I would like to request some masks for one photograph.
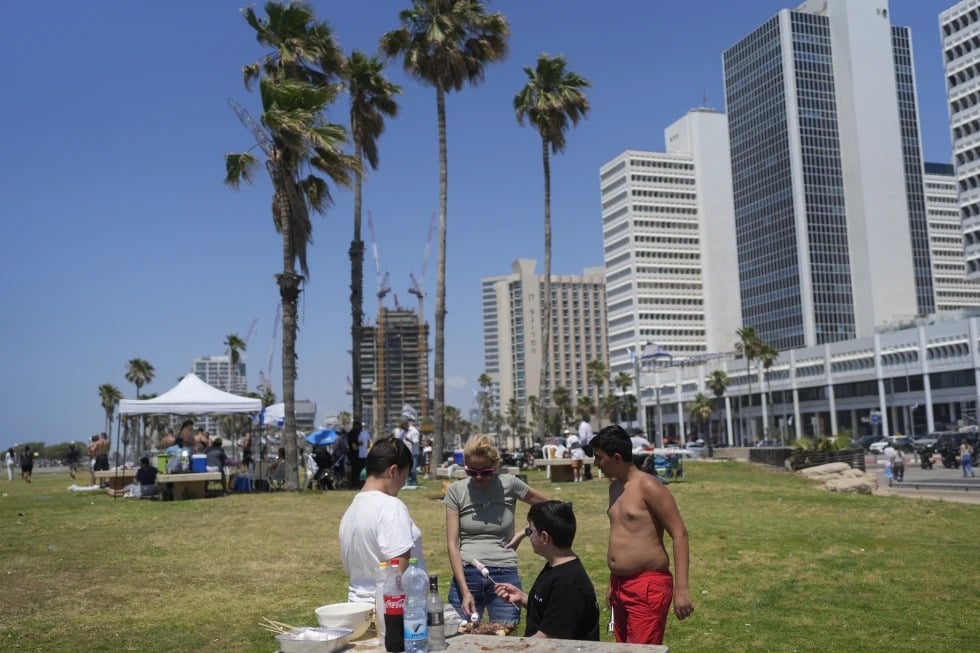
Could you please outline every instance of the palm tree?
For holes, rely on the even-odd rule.
[[[150,383],[153,379],[155,375],[155,369],[146,359],[134,358],[127,363],[125,377],[128,382],[133,383],[136,387],[135,399],[140,399],[140,391],[142,387]],[[138,440],[137,453],[141,453],[142,449],[142,434],[138,433]],[[139,429],[139,423],[137,423],[137,429]]]
[[[527,396],[528,424],[529,428],[536,430],[540,421],[539,417],[540,409],[540,404],[537,397],[533,395]]]
[[[750,367],[752,360],[758,356],[762,342],[757,335],[755,328],[750,326],[745,326],[738,329],[736,333],[739,339],[734,345],[737,354],[745,359],[746,365],[746,376],[748,384],[748,393],[746,397],[751,406],[752,388],[752,383]],[[743,401],[741,396],[739,402],[739,409],[741,426],[740,443],[744,447],[748,427],[743,411]]]
[[[611,423],[615,423],[621,406],[620,398],[614,394],[608,394],[601,399],[599,413],[604,414],[608,417]]]
[[[768,408],[767,416],[768,421],[764,426],[764,437],[769,437],[771,422],[774,416],[771,414],[772,404],[772,398],[771,387],[769,377],[769,370],[778,357],[778,353],[768,342],[760,341],[759,351],[757,356],[763,368],[764,381],[767,388],[764,398],[765,404]]]
[[[698,433],[700,439],[704,439],[704,423],[709,420],[713,410],[712,401],[703,393],[698,392],[695,396],[687,405],[687,409],[692,420],[698,424]]]
[[[624,406],[627,402],[628,391],[633,387],[634,380],[632,375],[624,371],[620,371],[613,380],[613,384],[620,392]],[[623,412],[625,412],[630,425],[632,426],[631,412],[627,409]]]
[[[262,389],[263,391],[260,397],[262,404],[263,408],[271,405],[277,403],[277,398],[275,394],[270,387],[263,387]]]
[[[372,169],[377,169],[379,162],[377,142],[385,127],[385,117],[396,117],[399,108],[393,97],[401,92],[401,88],[387,80],[383,75],[384,63],[376,56],[369,56],[355,49],[348,59],[345,77],[350,98],[350,124],[356,159],[361,165],[354,173],[354,211],[353,236],[349,252],[351,263],[351,273],[352,399],[353,416],[362,419],[363,405],[360,352],[361,347],[363,316],[363,279],[364,243],[361,238],[363,167],[365,160]]]
[[[571,413],[571,395],[569,390],[562,386],[554,387],[552,394],[552,398],[554,405],[558,408],[560,421],[563,425],[567,423],[568,418]]]
[[[481,390],[480,401],[481,405],[482,423],[482,433],[488,433],[490,428],[491,400],[490,388],[492,387],[492,378],[485,372],[479,376],[478,380]]]
[[[112,423],[112,419],[119,402],[123,397],[119,389],[115,386],[109,383],[104,383],[99,386],[98,391],[101,404],[105,414],[106,424],[106,433],[109,441],[111,444],[112,435],[111,431]]]
[[[229,350],[229,364],[228,391],[232,392],[235,386],[235,381],[237,378],[238,367],[241,360],[241,352],[245,351],[248,344],[235,333],[227,334],[224,346]]]
[[[483,3],[477,0],[412,0],[412,7],[399,13],[401,27],[383,35],[380,42],[382,52],[389,57],[401,55],[405,70],[424,84],[435,87],[438,129],[440,217],[436,290],[433,386],[434,425],[433,465],[437,467],[441,462],[444,432],[445,356],[447,196],[446,93],[460,90],[467,84],[477,84],[484,79],[486,65],[504,59],[508,51],[509,26],[501,13],[488,14]]]
[[[610,372],[602,360],[597,359],[587,362],[587,377],[590,383],[595,386],[595,406],[600,406],[601,401],[600,397],[603,386],[608,380]],[[602,424],[601,412],[599,410],[597,427],[601,428]]]
[[[576,404],[576,412],[584,419],[596,413],[596,404],[591,397],[588,396],[578,397]]]
[[[540,395],[546,407],[548,403],[548,381],[545,377],[550,369],[551,302],[551,179],[549,147],[554,155],[563,152],[566,144],[565,135],[570,125],[576,125],[589,111],[589,103],[582,89],[590,86],[589,82],[579,75],[566,69],[567,63],[562,55],[551,57],[543,53],[538,58],[536,68],[524,67],[528,82],[515,96],[513,103],[518,123],[523,126],[525,119],[536,129],[540,136],[544,177],[544,281],[543,300],[541,304],[542,331]]]
[[[259,18],[251,6],[243,10],[245,20],[255,30],[258,43],[270,49],[262,58],[243,69],[246,88],[258,79],[262,106],[261,126],[240,113],[240,118],[252,129],[266,156],[265,166],[270,176],[274,192],[272,208],[274,226],[282,238],[283,270],[276,276],[282,303],[282,348],[284,419],[283,439],[288,467],[291,471],[285,481],[285,489],[298,490],[298,475],[295,407],[297,306],[303,280],[308,278],[307,249],[312,237],[311,212],[324,214],[332,199],[327,181],[313,172],[321,172],[337,185],[348,186],[359,162],[343,152],[347,130],[341,125],[326,122],[322,112],[337,98],[339,87],[336,81],[343,68],[343,56],[328,24],[317,22],[312,7],[302,2],[283,4],[269,1],[265,5],[266,18]],[[226,155],[226,183],[236,189],[242,181],[252,182],[258,161],[250,152]]]
[[[722,370],[715,370],[708,379],[707,385],[714,395],[718,404],[717,408],[721,410],[721,400],[724,396],[730,383],[730,380],[726,372]],[[713,438],[708,437],[708,453],[709,457],[713,457]],[[722,422],[724,425],[725,419],[724,412],[722,412]]]

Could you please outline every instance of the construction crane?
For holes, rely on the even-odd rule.
[[[430,219],[420,274],[420,278],[416,280],[413,272],[408,273],[412,284],[409,292],[417,297],[418,303],[418,314],[419,382],[418,395],[423,419],[427,418],[427,392],[428,386],[427,341],[425,327],[424,299],[426,295],[425,288],[425,277],[430,250],[432,237],[435,229],[436,219],[436,213],[432,212]]]
[[[383,433],[385,426],[385,414],[384,399],[386,391],[385,370],[384,297],[390,292],[389,277],[387,271],[382,276],[372,212],[368,210],[368,225],[376,274],[378,306],[378,312],[376,322],[376,362],[374,390],[374,432],[378,434]]]

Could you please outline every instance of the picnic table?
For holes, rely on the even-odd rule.
[[[492,635],[474,635],[470,634],[451,637],[446,639],[447,650],[451,653],[485,653],[489,651],[514,651],[522,653],[565,653],[572,651],[579,653],[664,653],[669,653],[668,647],[660,645],[623,644],[612,642],[599,642],[542,638],[504,637]],[[375,638],[350,642],[352,653],[381,653],[385,651],[384,643]]]
[[[102,470],[94,472],[96,481],[106,480],[110,490],[122,490],[125,486],[134,482],[137,470],[128,468],[121,468],[116,470]]]
[[[547,475],[553,483],[565,483],[572,482],[574,477],[571,466],[572,458],[535,458],[535,467],[546,467]],[[587,457],[582,459],[583,469],[585,464],[594,465],[594,457]],[[595,471],[598,477],[602,477],[601,471],[595,466]]]
[[[157,482],[164,490],[162,497],[167,500],[182,500],[200,498],[204,498],[206,494],[207,483],[214,481],[221,482],[221,471],[209,472],[164,474],[158,474]]]

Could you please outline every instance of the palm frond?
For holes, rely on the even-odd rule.
[[[250,154],[246,153],[233,153],[225,155],[226,173],[224,183],[234,188],[238,188],[243,181],[251,185],[254,181],[254,173],[257,163],[256,159]]]

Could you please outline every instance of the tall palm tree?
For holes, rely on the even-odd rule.
[[[698,392],[695,396],[687,405],[687,409],[691,418],[698,424],[698,430],[699,438],[704,439],[704,423],[709,420],[713,411],[713,407],[710,399],[703,393]]]
[[[606,415],[611,423],[615,423],[621,407],[621,401],[619,397],[614,394],[610,393],[601,398],[599,405],[600,410],[598,412]]]
[[[582,396],[577,399],[576,406],[576,411],[583,419],[596,413],[596,403],[590,396]]]
[[[526,84],[515,96],[513,103],[518,123],[522,125],[526,119],[540,135],[544,178],[544,281],[543,300],[541,304],[542,330],[540,395],[544,406],[548,406],[549,381],[546,377],[550,368],[551,302],[551,189],[550,152],[556,154],[563,152],[566,144],[565,135],[570,125],[576,125],[588,113],[590,105],[582,89],[590,86],[589,82],[576,73],[568,70],[565,58],[560,55],[551,57],[543,53],[538,58],[536,68],[523,67],[528,79]]]
[[[718,404],[717,409],[721,410],[722,405],[721,400],[724,396],[730,383],[730,380],[726,372],[722,370],[715,370],[708,379],[707,385],[714,395]],[[713,438],[708,437],[708,451],[709,457],[713,457]],[[724,412],[722,412],[722,422],[724,425],[725,419]]]
[[[483,3],[478,0],[412,0],[412,7],[399,13],[401,26],[383,35],[380,42],[382,52],[389,57],[401,55],[405,70],[423,83],[435,88],[438,129],[440,213],[436,291],[433,383],[434,426],[433,466],[441,464],[444,434],[445,354],[447,205],[448,178],[445,94],[460,90],[467,84],[477,84],[484,79],[487,64],[504,59],[508,51],[509,25],[501,13],[488,14]]]
[[[482,431],[488,434],[490,426],[490,419],[492,403],[490,390],[492,386],[492,378],[485,372],[479,376],[478,380],[481,390],[480,398],[482,419]]]
[[[288,469],[284,487],[289,490],[299,489],[295,410],[297,307],[302,282],[308,278],[307,249],[312,237],[311,212],[324,214],[332,199],[327,181],[313,172],[321,173],[337,185],[350,186],[352,172],[359,166],[354,157],[343,153],[347,130],[341,125],[326,122],[323,111],[337,98],[340,87],[337,81],[343,68],[343,55],[328,24],[317,21],[311,6],[300,1],[284,4],[269,1],[264,6],[268,18],[260,18],[251,6],[243,10],[246,22],[254,29],[258,42],[269,50],[261,59],[242,68],[246,89],[258,79],[262,107],[261,126],[240,115],[256,136],[266,157],[264,164],[271,178],[274,193],[272,207],[274,226],[282,238],[283,270],[276,276],[282,303],[282,348],[284,419],[283,438]],[[226,155],[226,184],[237,188],[242,181],[252,182],[258,162],[250,152]]]
[[[562,386],[556,386],[552,393],[552,399],[555,405],[558,410],[559,418],[562,424],[566,424],[571,412],[571,394],[569,390]]]
[[[763,374],[766,390],[764,397],[765,404],[768,408],[767,413],[768,422],[764,426],[764,437],[768,438],[773,417],[772,412],[772,399],[771,386],[769,378],[769,370],[778,357],[778,352],[768,343],[760,340],[760,344],[757,358],[758,357],[763,369]]]
[[[104,410],[106,422],[106,433],[110,443],[112,438],[112,419],[119,402],[123,397],[121,391],[115,386],[109,383],[104,383],[99,386],[98,391],[102,408]]]
[[[590,383],[595,386],[595,405],[601,408],[601,394],[603,387],[607,382],[609,377],[609,371],[602,360],[597,359],[587,362],[587,377]],[[601,428],[602,424],[602,410],[597,414],[598,420],[597,427]]]
[[[384,65],[378,56],[370,56],[358,50],[354,50],[348,59],[345,75],[350,101],[350,125],[356,160],[361,163],[354,176],[354,203],[353,236],[349,252],[351,263],[351,306],[352,324],[351,328],[352,344],[351,354],[352,370],[352,410],[357,419],[362,419],[363,407],[361,368],[360,354],[361,350],[363,315],[363,267],[365,246],[361,237],[363,168],[365,162],[373,169],[377,169],[379,162],[377,142],[385,127],[385,117],[397,117],[398,107],[394,97],[402,91],[400,87],[388,81],[383,75]]]
[[[627,402],[628,391],[633,387],[634,380],[632,375],[625,371],[621,371],[614,377],[613,382],[614,385],[620,392],[624,406],[624,411],[626,414],[626,418],[632,427],[631,413],[628,409]]]
[[[759,354],[761,342],[754,327],[744,326],[735,331],[739,339],[734,345],[737,354],[745,359],[746,367],[746,376],[748,384],[748,393],[745,398],[750,406],[752,393],[751,363]],[[744,446],[748,425],[743,411],[744,407],[743,397],[739,397],[739,409],[741,426],[740,433],[740,444]]]
[[[227,334],[224,346],[229,350],[229,369],[228,384],[227,391],[232,392],[235,386],[235,381],[237,378],[238,367],[241,360],[241,352],[245,351],[248,344],[235,333]]]
[[[260,399],[261,399],[263,408],[271,405],[277,403],[277,398],[273,390],[268,387],[264,387]]]
[[[150,383],[153,379],[155,375],[155,369],[146,359],[134,358],[127,362],[125,377],[128,382],[133,383],[136,387],[135,399],[140,399],[140,391],[142,387]],[[137,454],[142,452],[143,437],[141,433],[137,433]],[[136,429],[140,428],[139,421]]]
[[[537,426],[540,421],[540,405],[537,397],[533,395],[529,395],[527,398],[527,405],[528,417],[527,419],[529,428],[536,430]]]

